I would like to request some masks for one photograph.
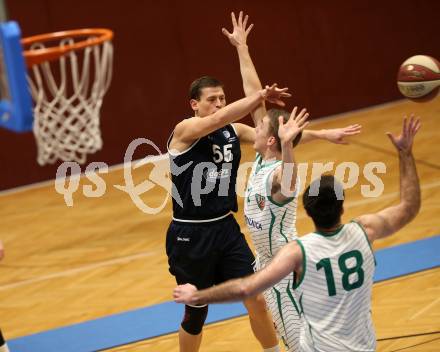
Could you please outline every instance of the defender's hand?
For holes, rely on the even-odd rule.
[[[246,29],[248,18],[247,14],[243,19],[243,13],[241,10],[239,14],[238,23],[237,21],[234,12],[231,13],[232,22],[233,26],[233,30],[232,33],[228,32],[225,28],[222,28],[222,32],[229,40],[232,45],[237,47],[241,45],[246,45],[248,35],[253,27],[253,23]]]
[[[399,152],[410,153],[412,152],[412,147],[414,138],[421,126],[420,118],[415,118],[414,114],[411,114],[409,122],[407,122],[407,116],[404,117],[403,125],[401,134],[397,137],[389,132],[386,133],[390,139],[392,143]]]
[[[300,132],[307,126],[309,122],[305,122],[309,116],[306,109],[302,109],[300,113],[296,115],[297,111],[297,107],[295,106],[290,116],[289,120],[285,124],[282,116],[279,117],[279,124],[278,135],[282,144],[285,143],[291,143]]]
[[[354,124],[356,125],[352,125],[342,128],[338,128],[325,130],[325,139],[336,144],[344,144],[346,145],[350,143],[345,140],[346,136],[347,137],[355,135],[361,133],[362,126],[358,124]]]

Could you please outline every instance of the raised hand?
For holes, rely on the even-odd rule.
[[[297,111],[297,107],[295,106],[289,118],[285,124],[282,116],[279,117],[279,124],[278,135],[282,144],[284,143],[291,144],[295,137],[310,123],[306,121],[309,116],[306,109],[302,109],[300,113],[296,115]]]
[[[243,18],[243,13],[244,12],[240,11],[238,20],[238,22],[233,11],[231,14],[233,29],[232,33],[228,32],[229,31],[222,27],[222,33],[229,39],[230,43],[234,46],[246,45],[248,35],[253,28],[253,24],[246,28],[248,20],[248,14]]]
[[[188,284],[184,284],[186,285],[180,285],[176,287],[173,291],[173,297],[175,302],[178,303],[190,304],[194,303],[194,295],[197,291],[197,289],[194,285]]]
[[[360,133],[361,133],[362,126],[358,124],[354,124],[356,125],[352,125],[342,128],[338,128],[325,130],[325,139],[336,144],[348,144],[350,143],[345,140],[345,137],[356,135]]]
[[[398,137],[388,132],[386,134],[390,139],[392,143],[396,148],[399,151],[407,153],[411,153],[413,141],[416,134],[421,127],[421,123],[419,118],[414,116],[412,113],[410,116],[409,122],[407,122],[407,116],[404,117],[403,125],[401,134]]]
[[[289,88],[278,88],[276,83],[272,84],[274,85],[270,86],[266,85],[265,89],[262,90],[261,93],[264,99],[269,102],[281,106],[285,106],[285,103],[280,99],[283,98],[291,97],[291,94],[287,92]]]

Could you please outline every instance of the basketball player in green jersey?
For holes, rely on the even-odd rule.
[[[246,222],[253,241],[256,254],[256,270],[260,270],[268,264],[276,253],[287,243],[297,238],[296,225],[297,190],[299,182],[296,175],[297,172],[293,157],[292,149],[299,141],[303,142],[319,138],[326,139],[333,142],[346,144],[344,137],[360,133],[360,126],[356,125],[341,129],[315,131],[311,130],[303,130],[308,115],[304,109],[300,112],[295,108],[290,118],[289,113],[283,110],[273,109],[266,111],[264,104],[260,104],[252,113],[256,129],[243,124],[235,123],[235,128],[249,131],[248,135],[253,135],[254,149],[258,153],[247,184],[244,210]],[[299,345],[300,319],[295,303],[292,290],[293,276],[289,275],[264,293],[264,296],[274,321],[277,331],[288,351],[296,351]],[[261,88],[260,80],[251,59],[247,45],[247,37],[253,25],[246,28],[248,19],[241,11],[237,20],[231,13],[233,28],[232,34],[223,28],[223,32],[237,49],[245,94],[252,95]]]
[[[2,332],[0,329],[0,352],[9,352],[9,350],[5,340],[4,339],[3,334],[2,336]],[[4,249],[2,241],[0,239],[0,261],[3,259],[4,255]]]
[[[304,108],[298,115],[295,107],[291,116],[284,124],[285,116],[279,116],[277,135],[278,141],[269,132],[270,126],[268,116],[264,117],[262,122],[256,127],[256,139],[254,144],[257,154],[247,185],[244,207],[245,218],[254,246],[256,254],[256,262],[255,269],[260,270],[268,265],[277,252],[287,243],[297,238],[296,229],[296,215],[298,183],[292,145],[297,138],[307,125],[306,119],[309,117]],[[298,311],[296,311],[293,295],[291,288],[294,282],[292,274],[288,276],[263,293],[272,316],[277,331],[289,352],[297,351],[299,344],[299,333],[301,325]]]
[[[294,273],[296,278],[294,287],[299,297],[298,303],[306,326],[301,332],[300,351],[376,351],[376,340],[371,315],[371,295],[375,263],[371,245],[374,241],[391,235],[410,222],[417,214],[420,208],[420,187],[412,151],[413,140],[421,125],[419,120],[411,116],[410,120],[404,119],[402,133],[398,136],[387,134],[398,153],[400,169],[400,202],[396,205],[388,207],[376,213],[362,215],[348,224],[341,224],[341,216],[343,212],[343,192],[341,184],[331,176],[324,176],[312,182],[303,195],[303,202],[307,213],[312,219],[315,225],[315,231],[283,247],[268,266],[249,277],[230,281],[210,289],[199,291],[192,285],[178,286],[174,291],[175,302],[190,304],[210,303],[244,299],[270,287],[290,273]]]

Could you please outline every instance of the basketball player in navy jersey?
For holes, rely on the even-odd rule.
[[[237,173],[241,156],[240,142],[254,143],[255,137],[255,128],[235,122],[256,109],[267,101],[283,106],[281,98],[289,96],[285,89],[279,89],[275,86],[256,90],[245,98],[226,106],[225,94],[221,82],[211,77],[202,77],[193,82],[190,88],[190,104],[195,116],[184,120],[177,125],[170,137],[167,145],[170,159],[173,188],[173,220],[168,228],[166,246],[170,273],[174,275],[178,284],[192,283],[200,290],[236,277],[245,276],[253,273],[254,257],[232,213],[238,210],[235,190]],[[249,313],[252,330],[265,351],[279,352],[277,337],[263,297],[259,295],[243,301]],[[185,305],[185,314],[179,332],[180,351],[198,351],[201,342],[202,330],[208,310],[208,306],[193,306]],[[304,139],[310,140],[331,135],[335,139],[325,138],[337,143],[345,143],[343,139],[348,134],[343,128],[323,131],[304,131]]]
[[[0,352],[9,352],[9,350],[5,340],[4,339],[1,329],[0,330]],[[4,249],[2,241],[0,239],[0,261],[3,259],[4,255]]]
[[[249,137],[234,128],[231,123],[245,116],[263,102],[267,101],[283,105],[281,98],[289,96],[286,89],[279,89],[274,85],[257,91],[253,94],[226,106],[225,94],[222,85],[217,79],[210,77],[202,77],[193,82],[190,88],[190,103],[195,115],[178,123],[170,137],[167,146],[170,158],[173,187],[173,219],[167,233],[166,248],[170,271],[175,277],[178,284],[191,283],[200,289],[207,288],[230,279],[252,274],[254,257],[232,213],[238,209],[235,188],[237,173],[241,156],[240,147],[240,140],[248,141]],[[243,301],[249,313],[252,330],[265,351],[279,351],[278,342],[273,325],[262,296],[258,295]],[[198,351],[201,342],[202,330],[208,311],[207,305],[199,306],[186,305],[184,317],[179,332],[180,351],[187,352]]]

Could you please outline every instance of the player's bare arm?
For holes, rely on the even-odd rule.
[[[255,142],[256,134],[255,128],[242,123],[234,123],[233,125],[239,138],[241,143],[251,143],[251,144]]]
[[[173,143],[189,144],[189,145],[199,138],[203,137],[216,130],[244,117],[259,104],[263,101],[268,101],[277,104],[287,91],[287,88],[279,89],[275,83],[271,87],[267,86],[263,89],[248,97],[239,100],[222,108],[210,115],[203,117],[194,117],[181,121],[175,128],[173,139]]]
[[[222,29],[223,34],[227,37],[232,45],[236,47],[239,58],[240,68],[245,95],[249,96],[262,88],[261,82],[251,57],[247,43],[247,38],[254,24],[247,26],[249,16],[243,16],[242,10],[239,14],[238,21],[233,11],[231,15],[233,29],[231,33],[225,28]],[[361,125],[352,125],[342,128],[315,130],[304,130],[300,143],[306,143],[311,141],[320,139],[329,141],[338,144],[347,144],[346,137],[355,135],[361,132]],[[234,125],[236,129],[241,142],[252,143],[255,141],[255,133],[250,126],[238,123]],[[252,117],[255,127],[267,113],[264,102],[251,112]]]
[[[414,138],[421,125],[420,120],[412,115],[408,122],[405,116],[401,133],[399,136],[395,136],[390,133],[387,134],[398,153],[400,169],[400,200],[399,204],[384,209],[377,213],[360,216],[357,220],[364,227],[368,237],[371,242],[377,239],[385,237],[394,233],[410,222],[416,216],[419,211],[421,204],[420,186],[415,163],[412,151],[412,147]]]
[[[287,244],[280,250],[268,266],[254,274],[245,278],[232,280],[210,288],[198,291],[195,286],[188,284],[178,286],[174,289],[173,296],[174,300],[178,303],[192,304],[195,305],[219,302],[238,301],[255,295],[272,286],[290,273],[294,271],[298,273],[302,272],[302,264],[303,256],[299,245],[295,241]]]
[[[296,189],[297,167],[294,158],[292,143],[296,136],[303,131],[308,124],[307,119],[309,116],[306,109],[302,109],[297,115],[297,107],[295,107],[292,112],[288,121],[284,123],[283,118],[279,116],[279,124],[278,135],[280,139],[281,145],[282,163],[280,167],[276,170],[273,178],[271,196],[276,201],[282,203],[293,196]]]
[[[232,33],[228,32],[224,27],[222,30],[223,34],[228,38],[230,42],[237,50],[243,84],[243,88],[246,96],[250,96],[262,88],[262,85],[250,55],[247,43],[247,38],[254,25],[252,24],[247,27],[248,18],[247,14],[243,19],[243,13],[241,10],[237,21],[234,12],[231,13],[232,24],[233,28]],[[266,113],[266,110],[264,102],[256,107],[251,113],[254,124],[255,127],[262,119]]]
[[[223,34],[228,38],[230,42],[237,50],[239,58],[241,75],[242,74],[243,86],[246,96],[250,95],[263,88],[262,85],[250,56],[247,44],[247,38],[253,27],[253,24],[247,26],[248,18],[247,14],[243,19],[243,13],[241,10],[237,21],[233,11],[231,14],[233,29],[231,34],[227,29],[223,28],[222,29]]]
[[[341,144],[346,145],[350,143],[345,138],[357,135],[361,133],[362,125],[356,124],[341,128],[328,129],[314,130],[304,130],[303,134],[301,138],[300,143],[306,143],[315,140],[325,140],[337,144]]]
[[[362,129],[362,125],[356,124],[341,128],[327,129],[313,130],[305,129],[303,132],[299,143],[303,144],[306,143],[317,140],[324,140],[336,144],[348,145],[350,141],[347,141],[347,138],[360,134]],[[239,134],[241,142],[250,143],[254,143],[255,139],[255,130],[254,128],[242,123],[234,123],[234,126]]]

